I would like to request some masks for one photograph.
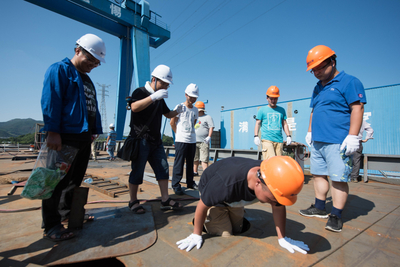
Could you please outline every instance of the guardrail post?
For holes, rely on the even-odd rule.
[[[368,156],[366,155],[364,155],[363,166],[363,171],[364,171],[363,175],[363,179],[364,183],[367,183],[368,181]]]

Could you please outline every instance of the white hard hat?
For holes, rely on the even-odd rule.
[[[86,34],[79,38],[76,42],[77,44],[87,51],[93,56],[97,59],[104,63],[105,63],[106,48],[104,43],[102,39],[97,36],[93,34]]]
[[[191,97],[195,97],[198,98],[199,96],[199,89],[197,85],[192,83],[190,84],[186,87],[185,93]]]
[[[109,128],[114,128],[115,127],[114,123],[111,123],[109,126]]]
[[[165,65],[158,65],[153,71],[151,75],[154,77],[159,79],[169,84],[173,84],[172,79],[172,73],[169,67]]]

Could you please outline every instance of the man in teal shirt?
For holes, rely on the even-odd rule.
[[[279,92],[279,88],[276,86],[270,86],[266,92],[268,104],[268,106],[261,107],[258,111],[256,118],[255,133],[254,138],[254,142],[258,147],[262,142],[262,152],[264,160],[268,159],[274,156],[282,156],[283,144],[282,127],[287,137],[287,145],[290,145],[291,141],[291,137],[288,125],[286,121],[286,113],[283,107],[277,106],[278,98],[280,96]],[[261,127],[261,141],[258,135],[260,129]]]

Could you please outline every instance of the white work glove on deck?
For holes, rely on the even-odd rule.
[[[150,95],[151,98],[153,102],[158,101],[156,100],[160,100],[164,98],[168,98],[168,91],[165,89],[161,89],[159,90],[158,90],[154,93]]]
[[[306,142],[309,147],[311,147],[312,143],[312,136],[311,132],[307,132],[307,134],[305,138]]]
[[[255,137],[254,138],[254,144],[258,146],[260,145],[261,141],[259,137],[257,136]]]
[[[208,136],[203,140],[204,143],[208,145],[210,141],[211,138]]]
[[[177,247],[182,250],[186,249],[187,253],[188,252],[197,245],[197,249],[200,249],[202,244],[202,235],[192,234],[185,239],[179,241],[175,243],[180,246]]]
[[[174,111],[175,111],[179,114],[183,112],[184,110],[184,104],[181,103],[181,104],[176,105],[175,109],[174,107]]]
[[[287,146],[291,144],[292,140],[291,137],[288,136],[286,142],[286,144]]]
[[[291,253],[295,253],[293,252],[297,251],[303,254],[307,254],[307,251],[309,251],[309,249],[308,245],[301,241],[292,240],[291,238],[285,237],[286,238],[282,238],[278,239],[279,245],[284,248],[288,250]]]
[[[359,141],[359,137],[356,135],[348,135],[344,140],[342,144],[341,143],[340,151],[342,151],[346,146],[346,150],[345,155],[348,156],[354,153],[358,150],[360,144]]]

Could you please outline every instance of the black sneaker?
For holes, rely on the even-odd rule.
[[[335,215],[330,214],[329,217],[328,221],[325,227],[325,229],[336,232],[341,232],[343,225],[341,218],[340,218]]]
[[[198,176],[199,175],[198,172],[194,172],[193,175],[194,176]]]
[[[309,217],[327,218],[328,218],[328,214],[327,214],[326,210],[321,210],[317,208],[312,204],[311,205],[308,209],[303,210],[299,210],[299,213],[304,216]]]
[[[174,193],[177,195],[183,195],[184,193],[182,189],[183,188],[177,188],[179,189],[174,189]]]

